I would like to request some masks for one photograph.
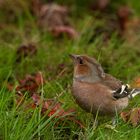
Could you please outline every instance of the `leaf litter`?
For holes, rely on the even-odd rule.
[[[121,112],[121,114],[120,115],[124,122],[129,122],[127,123],[133,124],[131,125],[135,127],[138,126],[140,123],[140,108],[134,108],[129,111],[127,112]]]
[[[54,118],[58,118],[62,121],[65,121],[65,119],[69,121],[71,121],[78,125],[80,128],[84,128],[84,126],[80,120],[76,119],[76,113],[75,109],[69,108],[71,109],[64,110],[63,107],[64,105],[60,102],[53,98],[49,99],[50,98],[42,98],[41,93],[38,92],[39,87],[43,85],[46,81],[41,72],[38,72],[34,74],[27,74],[23,79],[19,79],[19,83],[16,87],[15,89],[16,93],[16,103],[17,107],[22,106],[25,111],[29,109],[34,109],[40,107],[41,107],[41,114],[44,115],[47,113],[48,118],[49,117],[54,116]],[[7,85],[7,87],[11,92],[14,88],[14,85],[12,85],[11,83]],[[25,98],[26,94],[27,93],[28,98]]]
[[[37,47],[32,43],[28,43],[30,44],[24,45],[19,46],[19,47],[16,52],[16,62],[21,62],[22,58],[31,57],[34,55],[36,55],[37,51]]]
[[[69,9],[65,6],[60,5],[53,3],[40,3],[40,0],[35,0],[34,5],[32,10],[37,17],[37,22],[40,28],[41,29],[45,31],[50,31],[53,36],[58,37],[64,34],[71,38],[78,39],[76,38],[80,35],[79,34],[70,23],[69,18]],[[43,78],[42,73],[38,72],[34,74],[29,75],[31,74],[26,75],[24,79],[20,79],[18,84],[15,89],[17,97],[16,98],[17,105],[22,105],[25,100],[24,96],[27,91],[29,94],[29,98],[33,99],[32,100],[30,104],[27,105],[32,107],[30,108],[35,108],[41,105],[42,105],[42,114],[43,114],[49,110],[48,117],[53,116],[56,112],[56,117],[65,116],[66,116],[70,113],[74,113],[76,111],[72,110],[68,110],[66,111],[62,108],[63,104],[53,99],[41,99],[39,92],[38,92],[40,87],[44,84],[45,84],[46,80]],[[114,14],[116,18],[115,23],[117,24],[114,24],[114,20],[111,19],[106,25],[115,25],[115,31],[118,31],[121,36],[121,37],[125,37],[129,39],[134,37],[132,33],[129,37],[125,36],[127,35],[126,31],[129,29],[133,30],[134,28],[134,33],[136,32],[139,27],[140,20],[137,18],[133,20],[129,18],[132,12],[131,8],[126,5],[122,5],[124,6],[119,6],[116,13],[112,13]],[[22,58],[29,57],[31,57],[37,53],[37,49],[35,45],[31,44],[26,44],[28,45],[21,45],[17,50],[17,55],[16,62],[20,62]],[[131,111],[127,112],[122,112],[121,115],[122,119],[126,122],[130,122],[133,126],[137,126],[139,124],[140,120],[140,109],[138,108],[133,108]],[[92,8],[101,12],[101,15],[110,5],[111,1],[109,0],[98,0],[100,1],[96,1]],[[96,30],[95,34],[98,34],[98,32],[101,32],[101,35],[104,31],[105,41],[106,41],[110,39],[110,32],[114,31],[114,26],[109,26],[109,28],[112,27],[111,31],[102,27]],[[6,86],[10,90],[14,90],[13,86],[14,87],[11,83]],[[138,79],[135,84],[134,86],[139,87],[140,87],[140,80]],[[107,14],[107,17],[111,17],[111,15]],[[60,77],[63,73],[63,70],[60,74]],[[10,19],[14,21],[15,18]],[[74,119],[75,122],[79,120]]]
[[[59,5],[54,3],[50,3],[48,4],[44,4],[40,7],[40,11],[38,15],[38,23],[39,27],[50,32],[53,36],[58,37],[64,34],[65,34],[69,37],[73,39],[76,39],[78,37],[78,33],[71,25],[68,17],[69,11],[67,7],[65,6]]]

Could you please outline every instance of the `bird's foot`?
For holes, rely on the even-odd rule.
[[[116,126],[118,122],[116,118],[117,117],[113,117],[112,120],[112,126],[116,127]]]
[[[99,122],[96,118],[93,123],[93,128],[96,129],[99,123]]]

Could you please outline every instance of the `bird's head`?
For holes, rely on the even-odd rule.
[[[93,58],[89,57],[85,55],[78,55],[70,54],[70,56],[72,59],[74,63],[74,79],[77,79],[81,81],[93,83],[91,82],[97,82],[101,80],[103,77],[104,79],[105,74],[100,64]]]

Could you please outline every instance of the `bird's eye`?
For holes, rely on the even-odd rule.
[[[80,57],[77,58],[79,64],[82,64],[80,65],[84,64],[84,62],[82,58]]]

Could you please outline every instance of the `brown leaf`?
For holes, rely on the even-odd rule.
[[[123,6],[119,7],[119,8],[117,12],[118,20],[119,20],[120,28],[121,32],[124,32],[126,29],[126,25],[129,19],[131,14],[132,14],[132,9],[130,7],[126,6]]]
[[[46,81],[43,79],[42,73],[41,72],[37,72],[39,73],[36,73],[34,79],[35,77],[35,81],[37,85],[44,85],[42,84]]]
[[[14,87],[14,85],[10,83],[6,83],[8,84],[6,86],[9,91],[13,91]]]
[[[68,14],[69,12],[67,7],[65,6],[58,5],[53,3],[49,4],[46,4],[42,5],[40,12],[39,18],[38,19],[38,23],[40,27],[44,30],[48,30],[49,31],[56,37],[57,37],[65,33],[68,37],[73,38],[77,38],[78,34],[75,29],[71,26],[69,21],[68,18]]]
[[[61,118],[59,119],[62,120],[62,121],[66,119],[73,122],[78,125],[82,128],[84,128],[84,126],[80,120],[78,120],[74,117],[76,116],[71,115],[75,112],[75,109],[69,109],[66,111],[62,108],[62,104],[59,102],[57,102],[53,99],[45,99],[47,100],[43,100],[42,103],[42,114],[45,114],[46,111],[49,118],[50,117],[55,114],[54,118],[55,117],[63,117]],[[41,103],[41,99],[40,99],[39,95],[35,94],[33,94],[32,98],[35,103],[36,107],[37,106]],[[68,117],[66,118],[62,118],[64,117]]]
[[[68,18],[68,8],[64,6],[58,5],[53,3],[51,4],[45,4],[41,7],[40,16],[39,22],[41,26],[42,27],[46,28],[46,25],[48,29],[49,27],[49,29],[57,26],[68,25],[69,25]]]
[[[61,122],[66,120],[71,121],[76,124],[80,126],[80,128],[84,128],[84,126],[80,120],[76,119],[75,115],[72,113],[75,113],[75,109],[69,109],[65,111],[62,107],[62,103],[59,102],[53,99],[43,99],[45,98],[41,99],[42,98],[38,95],[40,94],[35,93],[30,97],[32,97],[32,101],[30,100],[31,101],[26,101],[23,94],[19,92],[20,93],[16,94],[16,104],[17,106],[21,106],[22,105],[24,111],[26,111],[32,109],[36,109],[40,104],[42,108],[41,109],[41,114],[44,115],[47,111],[47,116],[50,117],[51,117],[53,114],[55,118],[59,118],[60,119],[57,123],[57,125],[61,124]]]
[[[128,122],[129,121],[130,113],[131,112],[121,112],[121,114],[120,115],[124,122]]]
[[[90,6],[92,10],[97,10],[102,11],[106,9],[110,2],[110,0],[97,0],[92,4],[91,5],[93,6]]]
[[[31,10],[34,15],[38,17],[39,16],[42,4],[42,1],[40,0],[31,0],[32,8]]]
[[[65,34],[69,37],[74,39],[78,38],[78,34],[75,30],[75,29],[70,26],[57,26],[51,29],[51,33],[56,37],[58,37],[64,34]]]
[[[44,82],[45,84],[45,81],[43,77],[41,72],[39,72],[33,75],[26,75],[24,79],[19,80],[19,84],[16,88],[16,91],[19,91],[23,93],[28,91],[29,93],[33,94],[35,91],[36,93],[40,85],[41,86]]]
[[[138,48],[139,48],[139,43],[140,37],[139,39],[140,29],[140,18],[138,17],[134,17],[132,18],[126,23],[125,28],[126,29],[124,33],[123,34],[126,41],[131,45],[133,45],[133,47]]]
[[[25,99],[23,94],[20,92],[19,91],[16,95],[16,99],[15,97],[16,101],[16,105],[19,106],[22,104],[23,104],[24,100]]]
[[[140,77],[139,77],[135,78],[136,79],[132,82],[131,86],[135,88],[140,88]]]
[[[24,58],[30,56],[30,57],[36,54],[37,53],[37,49],[35,45],[31,44],[27,44],[29,45],[22,45],[17,49],[16,56],[17,54],[16,62],[20,62],[22,58]]]
[[[81,121],[76,119],[73,117],[69,117],[69,120],[80,126],[80,128],[85,128],[85,127]]]
[[[139,123],[140,125],[140,108],[134,108],[128,112],[122,112],[121,114],[121,118],[124,120],[122,121],[129,122],[134,126],[134,127],[138,125]]]
[[[55,117],[65,116],[70,114],[76,111],[74,109],[70,109],[66,111],[62,108],[62,104],[59,102],[57,102],[53,99],[48,99],[44,100],[44,98],[41,102],[41,99],[39,95],[35,94],[34,95],[33,93],[32,98],[36,106],[40,105],[42,102],[42,113],[45,114],[43,113],[48,112],[48,115],[49,117],[55,114],[56,114]]]
[[[140,108],[136,108],[132,109],[130,117],[130,122],[131,122],[133,126],[138,126],[136,125],[140,124]]]
[[[34,104],[38,106],[40,103],[40,96],[39,95],[34,93],[32,96],[32,98],[34,102]]]

